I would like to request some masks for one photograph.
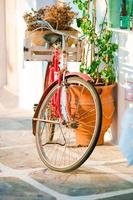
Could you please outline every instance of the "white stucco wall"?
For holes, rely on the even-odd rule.
[[[48,1],[44,0],[38,1],[39,0],[35,1],[26,0],[20,3],[19,0],[17,0],[17,31],[18,39],[17,37],[18,45],[18,52],[19,52],[18,56],[19,76],[19,94],[18,92],[19,100],[19,106],[24,108],[27,109],[33,109],[33,105],[39,101],[43,91],[43,72],[42,72],[45,67],[45,66],[41,61],[39,62],[24,61],[23,56],[23,48],[24,44],[23,44],[26,27],[25,23],[22,17],[24,14],[24,12],[29,11],[31,8],[38,9],[43,6],[49,5],[54,3],[54,0],[50,0]]]
[[[13,1],[7,0],[6,1],[5,5],[6,21],[6,44],[7,62],[7,86],[10,91],[16,94],[18,93],[18,74],[17,57],[18,54],[17,49],[17,43],[18,45],[16,38],[17,34],[16,29],[16,9],[16,0],[11,0]]]
[[[25,26],[23,18],[24,12],[29,10],[31,7],[36,8],[36,1],[32,0],[15,0],[9,1],[11,0],[6,0],[5,3],[5,12],[6,20],[5,24],[6,28],[6,44],[7,64],[7,86],[6,86],[8,89],[9,90],[16,95],[19,95],[19,70],[22,66],[23,62],[23,41]]]
[[[24,12],[28,11],[32,8],[36,9],[42,6],[47,4],[49,5],[54,3],[54,0],[48,0],[50,1],[42,0],[44,1],[38,0],[11,0],[13,1],[7,0],[0,0],[0,16],[1,20],[0,39],[0,44],[1,48],[0,53],[0,88],[4,86],[5,84],[8,89],[8,90],[17,95],[19,95],[19,89],[20,69],[22,68],[23,64],[23,44],[24,32],[26,28],[23,18]]]
[[[0,88],[1,88],[6,84],[7,80],[7,74],[6,76],[7,71],[5,70],[7,70],[6,65],[6,45],[5,38],[6,40],[5,35],[5,11],[4,6],[5,8],[5,2],[4,0],[0,0],[0,15],[1,23],[0,27],[1,25],[0,30]]]
[[[118,79],[117,94],[118,92],[117,99],[117,108],[116,117],[114,123],[114,129],[117,134],[114,134],[113,137],[115,141],[119,141],[118,140],[122,132],[122,121],[124,116],[127,109],[133,107],[133,50],[132,45],[133,37],[133,33],[132,31],[117,29],[112,29],[113,31],[113,40],[119,44],[117,60],[116,65],[118,72]]]

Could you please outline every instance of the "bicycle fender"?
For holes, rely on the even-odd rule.
[[[36,133],[36,126],[37,120],[34,119],[37,119],[40,108],[45,98],[49,92],[53,87],[54,85],[58,83],[58,80],[57,80],[53,82],[44,92],[38,104],[33,117],[32,120],[32,132],[34,136]]]
[[[81,72],[70,72],[72,73],[67,73],[66,77],[78,76],[79,77],[86,81],[94,82],[94,81],[89,75],[80,73]]]

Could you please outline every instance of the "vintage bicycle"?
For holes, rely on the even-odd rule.
[[[53,51],[53,57],[51,61],[52,62],[48,62],[48,66],[46,72],[44,88],[43,94],[35,110],[33,118],[33,133],[36,139],[36,144],[39,155],[44,164],[49,168],[56,171],[63,172],[68,172],[76,169],[81,166],[92,153],[97,143],[99,136],[101,128],[102,120],[102,113],[101,102],[98,94],[93,84],[93,79],[87,75],[79,72],[68,72],[67,65],[68,53],[69,53],[65,47],[68,38],[73,38],[80,42],[84,41],[84,37],[79,38],[69,34],[56,30],[46,21],[37,21],[41,24],[40,28],[49,30],[51,32],[45,35],[45,39],[48,45],[52,45]],[[82,145],[78,140],[84,133],[84,128],[86,132],[89,132],[89,137],[86,145]],[[86,123],[86,117],[88,120]]]

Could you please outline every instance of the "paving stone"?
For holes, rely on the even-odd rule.
[[[0,178],[0,200],[56,200],[56,198],[49,194],[43,193],[36,189],[32,187],[28,184],[16,178]]]
[[[130,194],[122,195],[121,195],[113,197],[108,198],[110,197],[107,198],[104,198],[104,200],[133,200],[133,193]]]
[[[94,150],[89,159],[91,160],[100,161],[110,161],[120,159],[124,159],[124,158],[118,147],[119,146],[109,144],[105,144],[107,145],[96,146]]]
[[[128,189],[133,187],[133,185],[121,179],[114,175],[105,172],[101,172],[97,170],[89,169],[81,169],[81,168],[71,173],[59,173],[48,170],[47,171],[33,172],[31,176],[38,181],[43,184],[52,189],[64,194],[72,196],[80,196],[96,194],[114,191]]]
[[[32,133],[31,120],[33,115],[33,111],[26,111],[19,108],[15,107],[17,100],[12,94],[8,94],[3,91],[0,94],[0,110],[1,108],[0,117],[0,162],[10,168],[16,169],[16,171],[13,171],[14,175],[18,172],[18,174],[29,173],[29,176],[32,177],[44,186],[52,189],[62,194],[69,195],[73,197],[79,197],[79,199],[81,195],[81,200],[84,195],[106,194],[106,192],[116,192],[120,190],[122,191],[133,188],[133,184],[117,176],[117,171],[116,174],[107,173],[107,171],[102,171],[91,168],[92,167],[91,162],[95,162],[95,166],[100,166],[101,161],[105,162],[105,167],[113,169],[121,172],[122,174],[130,176],[132,180],[133,172],[132,174],[133,168],[131,167],[127,167],[127,163],[122,161],[124,159],[118,147],[107,144],[103,146],[97,146],[92,154],[82,167],[77,170],[70,173],[60,173],[54,172],[50,170],[43,164],[38,155],[35,144],[35,139]],[[1,168],[0,171],[1,178],[0,179],[0,200],[56,200],[51,194],[47,194],[16,178],[2,178],[3,168]],[[133,194],[132,193],[113,197],[103,198],[106,200],[133,200]],[[44,170],[40,170],[41,167]],[[118,159],[118,163],[114,162],[117,161]]]
[[[133,178],[133,166],[128,166],[128,164],[124,162],[122,163],[114,164],[110,164],[109,167],[116,170],[125,175],[127,175]]]
[[[33,145],[20,148],[5,149],[0,150],[0,162],[5,165],[15,169],[19,169],[36,168],[45,167],[43,163],[41,161],[38,155],[35,144]]]
[[[11,109],[12,108],[17,107],[18,103],[18,96],[15,95],[4,88],[3,90],[1,87],[0,92],[0,103],[5,110],[7,109]]]
[[[23,130],[21,129],[26,130],[31,130],[32,126],[32,119],[27,118],[25,117],[26,118],[20,117],[22,118],[16,117],[15,119],[12,115],[12,118],[4,117],[0,117],[0,130]]]
[[[31,144],[35,144],[35,137],[33,135],[31,130],[25,130],[21,129],[23,130],[16,130],[6,131],[8,130],[4,131],[0,131],[0,148],[12,147],[18,145],[24,145]]]

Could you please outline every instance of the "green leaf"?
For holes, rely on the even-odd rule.
[[[82,19],[81,18],[77,18],[76,20],[78,28],[79,26],[80,28],[82,21]]]
[[[84,3],[84,7],[87,11],[88,7],[88,1],[85,1]]]
[[[78,8],[81,10],[83,10],[84,7],[82,2],[81,2],[78,4]]]

